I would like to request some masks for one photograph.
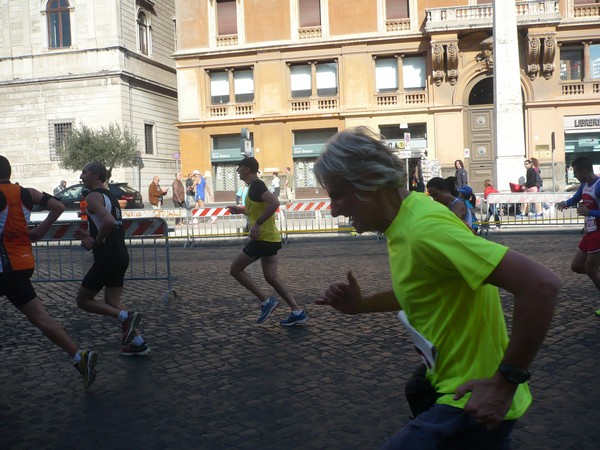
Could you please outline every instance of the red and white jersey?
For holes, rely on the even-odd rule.
[[[596,190],[600,181],[600,178],[597,178],[593,184],[589,185],[586,182],[583,187],[582,192],[581,202],[590,210],[600,210],[600,199],[597,194]],[[596,218],[596,226],[600,228],[600,218]]]

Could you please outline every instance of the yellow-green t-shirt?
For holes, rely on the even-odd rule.
[[[495,286],[484,283],[507,253],[507,248],[474,235],[449,209],[420,193],[413,192],[404,200],[396,217],[384,234],[387,238],[391,275],[395,295],[413,327],[436,346],[437,352],[435,368],[426,374],[440,396],[437,403],[463,408],[468,400],[468,395],[457,401],[453,400],[454,391],[469,380],[492,377],[500,364],[509,340],[498,290]],[[515,419],[525,414],[533,399],[526,383],[519,385],[506,419]]]
[[[261,200],[262,194],[268,190],[264,182],[260,179],[256,177],[250,184],[248,188],[248,192],[245,199],[245,206],[250,228],[253,226],[257,219],[261,217],[267,205],[267,203]],[[275,242],[281,242],[281,235],[276,225],[274,215],[272,215],[260,226],[258,241]]]

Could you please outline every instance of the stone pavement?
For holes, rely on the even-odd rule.
[[[36,284],[46,306],[83,347],[91,346],[100,353],[97,381],[87,392],[82,390],[79,377],[66,356],[32,327],[5,299],[1,302],[0,329],[0,448],[5,449],[337,449],[376,449],[408,420],[409,411],[403,393],[405,381],[419,361],[394,313],[349,317],[313,304],[315,297],[331,283],[342,279],[351,268],[366,293],[388,288],[388,267],[385,243],[372,238],[350,237],[340,240],[298,240],[286,245],[281,253],[280,272],[310,314],[309,325],[284,329],[277,323],[289,313],[281,306],[264,326],[255,326],[258,303],[227,274],[230,262],[242,244],[185,248],[173,242],[172,265],[178,297],[165,304],[161,299],[166,283],[154,281],[127,282],[124,297],[129,305],[144,313],[141,328],[153,351],[147,358],[124,358],[119,356],[119,327],[114,321],[77,310],[74,300],[77,283]],[[600,367],[595,349],[600,349],[600,319],[592,314],[600,305],[600,296],[587,277],[570,273],[569,263],[580,235],[567,231],[553,234],[490,234],[490,238],[530,255],[558,273],[564,283],[553,325],[533,367],[532,390],[536,401],[513,432],[514,449],[597,449],[600,433],[598,408]],[[507,315],[511,315],[512,299],[503,294]],[[258,264],[250,270],[259,276]]]

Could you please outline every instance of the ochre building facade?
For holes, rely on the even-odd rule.
[[[249,130],[251,152],[260,162],[264,179],[291,167],[297,198],[325,197],[312,175],[312,166],[327,139],[336,132],[354,126],[367,126],[380,133],[407,163],[410,171],[419,160],[433,162],[443,176],[454,174],[454,160],[464,160],[474,191],[482,191],[484,178],[496,179],[496,145],[512,145],[494,137],[494,101],[493,78],[496,69],[493,45],[493,3],[482,0],[176,0],[177,49],[175,55],[178,81],[181,160],[184,173],[197,169],[210,176],[216,201],[230,201],[240,184],[235,171],[240,155],[240,134],[243,127]],[[516,14],[526,151],[523,157],[538,157],[547,189],[563,190],[568,181],[566,167],[576,156],[587,155],[600,165],[600,5],[592,0],[516,1]],[[525,174],[522,167],[515,167],[514,181]]]

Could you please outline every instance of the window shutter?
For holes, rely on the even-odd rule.
[[[402,19],[409,18],[409,11],[408,0],[386,0],[386,16],[387,20]]]
[[[299,27],[310,27],[321,26],[320,4],[320,0],[298,0],[299,4]]]
[[[232,35],[237,34],[236,0],[217,0],[217,28],[218,35]]]

